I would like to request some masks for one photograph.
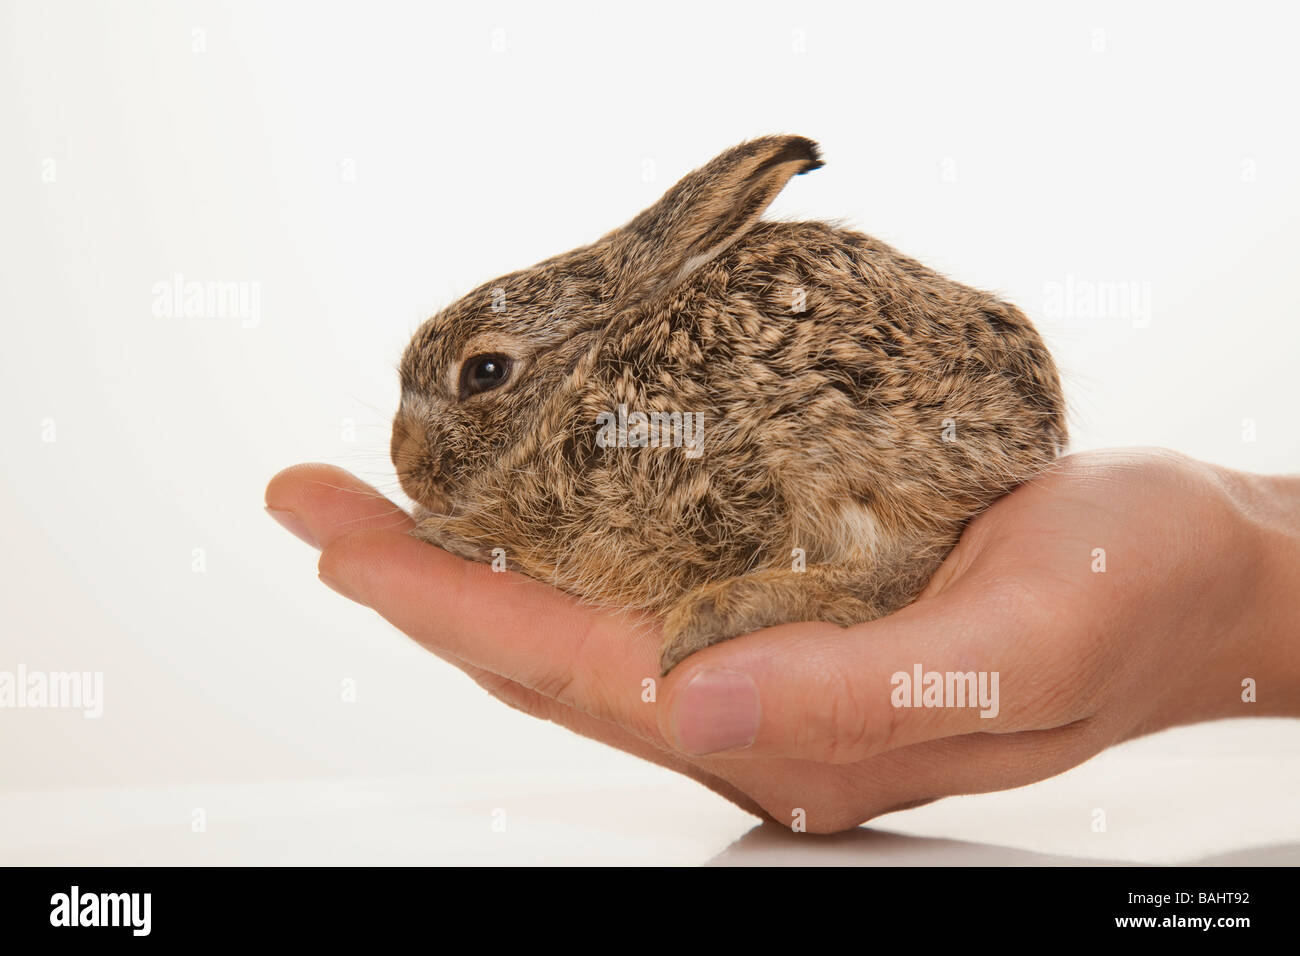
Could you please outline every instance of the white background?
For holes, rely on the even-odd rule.
[[[528,4],[0,3],[0,455],[1,669],[103,671],[106,712],[98,721],[65,711],[0,710],[0,862],[511,861],[705,862],[746,833],[753,820],[693,784],[516,713],[315,579],[313,554],[262,514],[262,488],[276,470],[303,459],[335,462],[392,491],[386,444],[401,347],[423,318],[480,282],[595,238],[652,202],[680,176],[739,140],[770,132],[802,133],[821,142],[827,167],[791,182],[770,216],[843,219],[964,282],[1003,293],[1037,320],[1065,372],[1075,448],[1154,443],[1248,470],[1300,470],[1295,398],[1300,339],[1295,23],[1280,5],[1130,5],[594,4],[561,12]],[[1247,721],[1180,730],[1126,745],[1059,779],[1013,793],[952,800],[879,820],[880,827],[957,843],[862,835],[792,844],[779,834],[749,834],[722,859],[1021,861],[1020,851],[1105,860],[1297,859],[1300,731],[1292,721]],[[155,283],[241,281],[261,294],[257,320],[155,316]],[[1067,285],[1077,291],[1138,290],[1138,306],[1094,309],[1052,298]],[[1107,833],[1091,832],[1092,809],[1108,810]],[[492,810],[506,810],[507,832],[491,832]],[[357,703],[341,702],[342,681],[355,681]],[[192,833],[193,809],[205,810],[207,832]]]

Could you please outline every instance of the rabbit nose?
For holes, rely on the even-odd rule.
[[[408,427],[404,418],[399,414],[394,421],[390,449],[390,456],[404,490],[411,494],[408,482],[413,480],[417,471],[425,456],[425,444],[418,432]]]
[[[436,487],[436,467],[428,456],[426,440],[422,432],[408,426],[400,412],[394,421],[390,452],[401,487],[408,497],[434,513],[447,513],[450,508],[450,499]]]
[[[390,447],[390,457],[400,476],[404,470],[403,465],[408,465],[418,459],[419,453],[418,442],[407,425],[404,416],[400,413],[394,418]]]

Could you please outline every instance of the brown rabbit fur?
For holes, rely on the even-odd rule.
[[[873,238],[823,223],[758,221],[762,212],[792,176],[822,166],[812,140],[775,135],[740,144],[680,181],[654,206],[594,243],[485,284],[424,323],[405,352],[391,451],[402,485],[418,504],[416,535],[466,558],[488,560],[501,548],[510,567],[599,605],[648,610],[664,623],[663,672],[692,652],[764,626],[809,619],[849,625],[888,614],[915,599],[972,516],[1051,462],[1066,442],[1063,399],[1054,362],[1031,323],[1015,306],[947,279]],[[628,447],[601,447],[599,417],[622,406],[630,412],[702,413],[702,442],[694,458],[681,447],[635,447],[644,430],[630,429]]]

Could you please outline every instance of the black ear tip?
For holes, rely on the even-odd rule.
[[[804,166],[800,169],[798,175],[823,167],[825,163],[821,158],[819,145],[814,141],[803,137],[792,137],[791,147],[805,162]]]

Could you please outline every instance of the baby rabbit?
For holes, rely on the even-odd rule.
[[[853,625],[899,610],[918,595],[970,519],[1003,493],[1047,467],[1067,441],[1062,394],[1053,360],[1027,317],[1012,304],[951,281],[871,237],[819,222],[761,222],[760,215],[791,177],[823,166],[815,143],[799,136],[768,136],[738,145],[687,176],[632,221],[593,243],[485,284],[431,318],[416,332],[401,361],[401,403],[390,449],[403,488],[418,505],[416,535],[461,556],[485,562],[504,555],[509,567],[598,605],[643,609],[663,621],[662,672],[697,650],[765,626],[808,619]]]

